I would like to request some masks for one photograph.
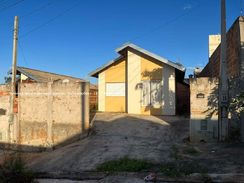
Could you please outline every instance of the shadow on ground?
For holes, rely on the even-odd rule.
[[[169,116],[163,117],[146,116],[122,114],[102,113],[98,113],[94,122],[94,126],[88,138],[82,140],[53,151],[54,152],[45,152],[38,155],[40,156],[29,163],[29,167],[34,170],[39,172],[74,171],[74,172],[81,171],[94,170],[100,164],[106,161],[120,158],[126,156],[130,158],[144,159],[154,163],[162,163],[170,158],[170,149],[174,143],[180,143],[184,137],[188,136],[189,119],[185,118]]]

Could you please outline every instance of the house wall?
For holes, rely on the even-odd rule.
[[[143,56],[141,56],[141,81],[145,81],[149,80],[153,81],[154,80],[159,81],[159,79],[162,83],[162,104],[159,106],[141,106],[141,112],[142,114],[155,115],[175,115],[175,87],[176,89],[175,80],[175,70],[174,68],[155,60],[149,57]]]
[[[141,90],[139,86],[141,82],[141,56],[138,55],[133,52],[129,51],[127,53],[127,107],[128,113],[137,114],[141,114]]]
[[[99,92],[98,90],[99,95],[98,99],[99,101],[98,103],[99,107],[99,111],[114,112],[125,112],[125,107],[126,103],[125,99],[126,99],[125,95],[123,96],[106,96],[106,84],[109,83],[125,83],[125,59],[123,59],[117,63],[114,64],[99,74],[98,78],[98,82]]]
[[[207,141],[216,141],[218,137],[218,117],[217,113],[218,107],[218,80],[215,78],[210,78],[204,77],[202,78],[194,78],[190,79],[190,112],[191,110],[190,117],[190,140],[193,142],[198,142],[202,140]],[[201,128],[201,125],[206,122],[207,124],[207,128],[205,129]]]
[[[123,59],[103,71],[99,73],[98,79],[99,91],[99,111],[114,112],[126,112],[134,114],[159,115],[176,115],[176,98],[175,96],[176,88],[175,69],[172,67],[162,63],[156,60],[141,54],[136,51],[132,50],[128,50],[127,55],[127,60]],[[160,106],[142,106],[141,97],[141,90],[140,86],[142,81],[149,81],[149,80],[153,81],[154,80],[161,81],[162,85],[162,102]],[[126,83],[126,91],[125,96],[106,96],[106,83]]]
[[[125,83],[126,77],[126,63],[125,59],[123,59],[121,60],[115,64],[114,64],[104,71],[105,73],[105,86],[106,84],[107,83]],[[126,103],[126,94],[123,95],[125,96],[106,96],[106,92],[105,94],[105,111],[110,112],[125,112],[126,108],[125,109]],[[106,85],[105,88],[106,90]]]
[[[106,111],[105,110],[105,72],[101,72],[100,74],[99,72],[98,81],[98,89],[99,87],[98,92],[98,110],[102,112]]]
[[[24,145],[45,147],[54,146],[70,142],[71,141],[80,137],[82,133],[89,128],[89,83],[66,83],[56,82],[54,83],[20,83],[19,108],[19,126],[20,144]]]

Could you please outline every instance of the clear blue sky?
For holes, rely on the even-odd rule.
[[[11,66],[12,58],[12,40],[13,20],[15,15],[19,16],[19,29],[18,65],[88,79],[88,73],[117,56],[115,49],[126,42],[131,42],[170,60],[182,63],[185,67],[204,66],[208,60],[208,34],[220,34],[220,0],[85,0],[44,0],[40,1],[34,0],[0,0],[0,83],[4,81],[4,77]],[[227,29],[240,14],[240,2],[244,0],[227,0]],[[92,82],[97,82],[93,78]],[[190,69],[187,74],[191,73]]]

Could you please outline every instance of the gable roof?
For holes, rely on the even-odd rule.
[[[44,71],[34,69],[23,67],[18,66],[16,69],[17,73],[21,73],[28,77],[37,82],[46,82],[62,80],[68,79],[69,81],[76,82],[88,82],[82,79],[70,76],[58,74]],[[7,72],[10,74],[12,71]]]
[[[176,69],[178,69],[180,71],[185,72],[185,69],[181,64],[173,62],[160,56],[146,50],[134,44],[130,43],[127,43],[116,49],[116,53],[117,51],[120,55],[119,57],[111,61],[100,67],[88,75],[96,77],[97,74],[114,63],[118,61],[122,58],[123,58],[122,53],[125,49],[131,48],[137,51],[155,59]]]

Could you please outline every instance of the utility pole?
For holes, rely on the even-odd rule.
[[[11,142],[11,128],[14,121],[14,103],[16,94],[16,71],[17,55],[17,51],[18,33],[18,16],[15,16],[14,21],[13,45],[13,49],[12,66],[12,73],[11,88],[10,105],[10,112],[9,110],[10,115],[9,120],[8,137],[9,142]]]
[[[221,46],[220,65],[220,73],[219,102],[219,141],[223,141],[227,140],[228,136],[229,127],[228,116],[228,82],[227,69],[226,42],[226,2],[225,0],[221,0]]]

